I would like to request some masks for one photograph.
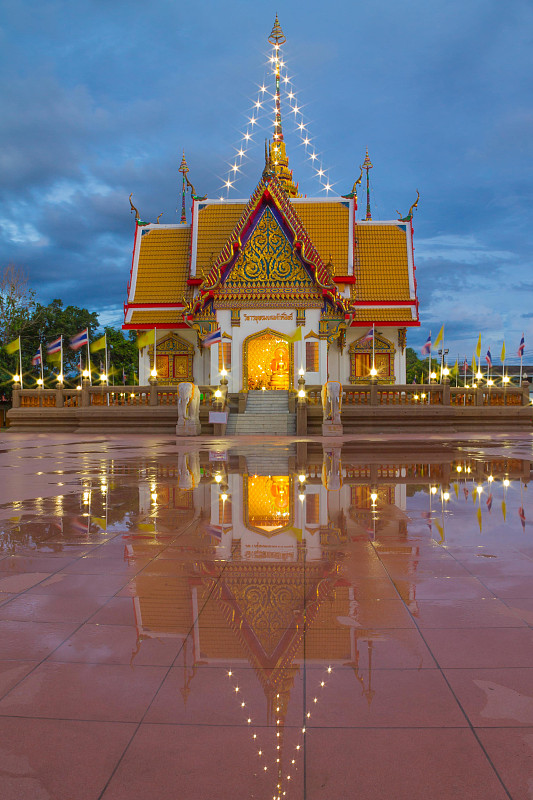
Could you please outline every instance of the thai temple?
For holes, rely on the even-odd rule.
[[[160,384],[174,385],[182,381],[215,386],[226,373],[230,394],[252,390],[297,390],[299,375],[309,384],[322,384],[331,379],[346,384],[368,383],[371,374],[384,384],[405,383],[405,353],[407,328],[419,325],[413,246],[412,216],[416,201],[404,218],[380,221],[372,218],[368,175],[372,165],[367,151],[357,179],[348,178],[346,194],[333,197],[328,183],[324,197],[303,197],[291,169],[283,131],[281,107],[284,63],[281,52],[285,37],[277,17],[269,39],[272,49],[272,85],[270,93],[274,101],[273,134],[265,143],[265,162],[257,165],[258,184],[250,197],[241,199],[213,198],[196,194],[184,155],[180,168],[183,183],[181,220],[173,224],[145,223],[133,204],[136,220],[132,265],[125,306],[124,329],[155,331],[152,341],[140,351],[139,383],[146,385],[151,375]],[[358,195],[366,171],[366,208],[358,209]],[[188,220],[185,199],[189,192],[193,203]]]

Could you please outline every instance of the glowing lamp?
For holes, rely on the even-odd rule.
[[[502,382],[505,383],[505,384],[510,382],[510,379],[508,375],[505,375],[504,377],[503,375]]]
[[[59,373],[57,377],[57,380],[60,384],[63,380],[63,376],[64,377],[62,373]]]
[[[85,379],[88,379],[90,376],[89,370],[88,369],[84,369],[82,373],[82,377]]]
[[[81,391],[82,388],[81,385],[77,385],[76,388],[79,391]]]
[[[37,378],[37,385],[41,387],[43,385],[43,381],[40,377],[38,380]]]
[[[103,382],[107,380],[107,376],[106,373],[102,373],[100,376],[101,381]]]
[[[487,479],[490,483],[494,481],[494,479],[493,475],[489,475]]]
[[[298,479],[300,483],[304,483],[306,479],[306,475],[302,473],[298,475]]]
[[[222,393],[220,389],[217,389],[214,393],[214,395],[217,399],[221,397],[222,395]]]
[[[430,378],[431,380],[435,380],[436,378],[437,377],[435,372],[433,370],[430,374]]]
[[[214,477],[215,482],[220,483],[222,480],[222,476],[220,474],[216,474]]]
[[[481,371],[478,370],[476,373],[476,376],[475,376],[478,381],[482,379],[482,375]]]
[[[479,494],[481,494],[483,491],[483,487],[480,485],[479,484],[476,488],[476,492]]]
[[[153,492],[151,495],[151,498],[154,503],[157,501],[157,493]]]
[[[422,393],[421,395],[421,399],[425,399],[427,395],[425,394],[427,393]]]
[[[262,391],[265,391],[266,390],[265,387],[262,387]]]
[[[378,498],[378,494],[376,492],[372,492],[370,496],[372,503],[375,504]]]
[[[370,370],[370,375],[373,377],[377,376],[378,372],[376,368],[374,367],[373,366]]]
[[[437,487],[435,486],[431,486],[430,490],[431,494],[436,494],[437,492]]]
[[[503,481],[503,483],[504,487],[508,488],[510,484],[510,480],[507,478],[506,477]]]
[[[299,370],[299,373],[297,373],[301,376],[304,376],[305,372],[302,366]]]
[[[494,380],[490,379],[487,381],[487,385],[489,386],[493,386],[494,384]]]
[[[299,494],[299,499],[302,501],[306,500],[305,499],[305,495],[303,492]]]
[[[305,390],[301,389],[298,392],[298,397],[303,398],[305,398]]]
[[[442,371],[442,374],[446,377],[448,377],[450,373],[450,372],[449,368],[445,367]]]
[[[221,498],[224,503],[227,500],[228,496],[226,493],[222,493],[224,494],[221,494]]]
[[[224,368],[223,367],[220,373],[224,378],[228,373],[227,370]]]
[[[20,382],[20,375],[18,373],[13,376],[13,380],[16,382]]]
[[[459,474],[462,470],[462,466],[461,465],[457,465],[456,470]]]
[[[450,496],[449,492],[446,491],[442,493],[442,498],[445,502],[449,501],[450,497]]]
[[[157,376],[157,370],[155,367],[151,370],[150,375],[154,378],[158,377]]]

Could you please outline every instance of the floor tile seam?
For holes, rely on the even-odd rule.
[[[509,601],[524,599],[532,600],[533,598],[499,598],[502,603],[513,612],[513,616],[522,621],[524,625],[533,630],[533,622],[529,623],[525,620],[517,615],[509,604]]]
[[[416,618],[412,615],[403,599],[395,586],[398,595],[414,622],[417,630],[423,642],[441,673],[444,680],[467,724],[468,729],[471,731],[487,761],[491,767],[497,779],[510,800],[514,800],[510,793],[486,748],[477,734],[473,725],[464,707],[451,685],[432,649],[424,636],[422,631],[417,623]]]
[[[197,620],[198,620],[206,604],[211,597],[217,586],[229,562],[230,561],[226,561],[220,575],[216,579],[205,601],[196,618],[192,623],[190,628],[183,640],[176,656],[172,662],[166,669],[165,673],[162,678],[150,701],[145,709],[141,719],[137,722],[136,727],[122,753],[118,759],[101,792],[98,797],[98,800],[102,799],[121,764],[135,737],[151,708],[170,672],[174,666],[182,651],[185,643],[193,631]],[[236,544],[231,555],[236,551]]]
[[[503,600],[485,583],[486,577],[483,581],[480,576],[476,575],[451,552],[447,551],[449,554],[455,561],[460,566],[468,572],[470,576],[474,578],[483,586],[486,591],[490,592],[491,596],[496,599]],[[442,545],[436,545],[442,548]],[[482,598],[485,599],[492,599],[490,598]]]

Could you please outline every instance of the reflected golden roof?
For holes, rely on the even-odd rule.
[[[366,301],[409,300],[410,296],[409,286],[408,245],[405,227],[385,224],[380,225],[360,223],[355,226],[354,234],[356,246],[354,272],[357,281],[352,287],[352,300]]]
[[[326,265],[331,259],[334,268],[333,272],[334,276],[347,275],[349,252],[349,234],[350,216],[349,205],[341,202],[336,203],[318,202],[299,202],[292,205],[322,260]]]
[[[361,321],[375,322],[382,321],[412,321],[417,319],[415,311],[414,316],[411,307],[398,306],[389,308],[375,307],[364,307],[355,309],[354,322]]]
[[[179,308],[166,310],[150,310],[132,309],[131,320],[127,323],[129,326],[150,324],[157,325],[167,324],[174,325],[184,322]]]
[[[188,289],[187,285],[190,235],[190,228],[171,228],[153,229],[143,234],[141,239],[136,283],[135,288],[135,295],[132,302],[139,303],[160,303],[165,302],[172,303],[181,302]]]
[[[211,256],[216,259],[242,216],[246,207],[246,203],[207,205],[198,211],[198,231],[196,265],[196,273],[200,277],[202,268],[206,269],[210,264]]]

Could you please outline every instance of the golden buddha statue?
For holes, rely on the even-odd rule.
[[[269,388],[275,390],[287,390],[289,387],[289,361],[287,348],[283,347],[278,347],[274,353],[274,357],[271,361],[271,377],[269,383]]]

